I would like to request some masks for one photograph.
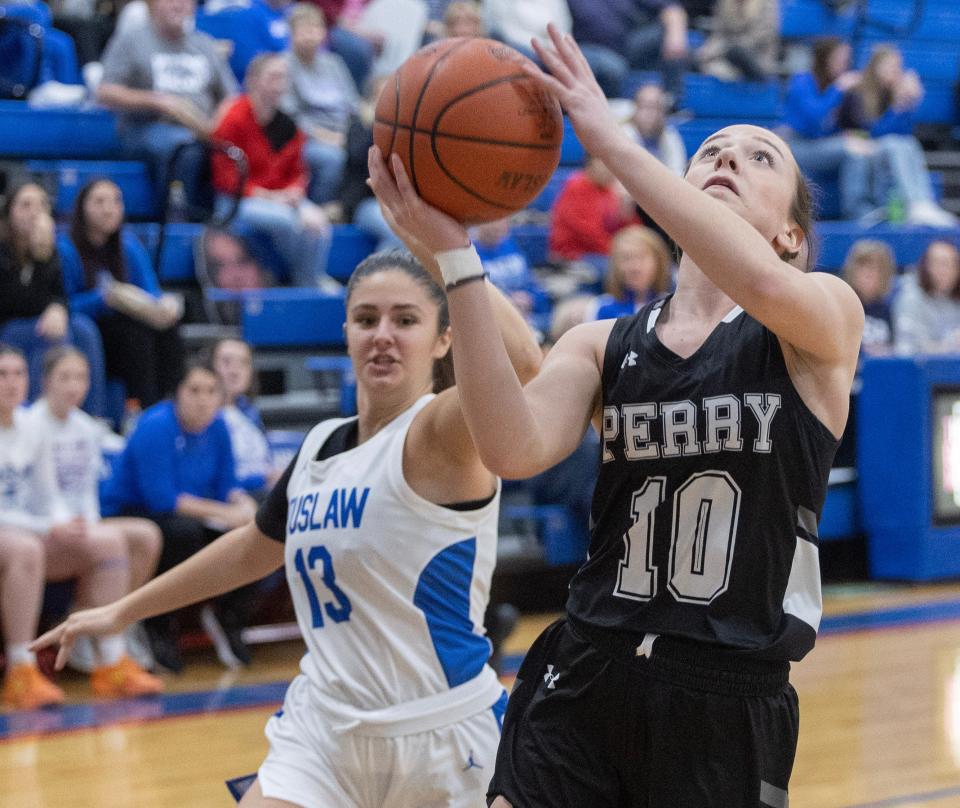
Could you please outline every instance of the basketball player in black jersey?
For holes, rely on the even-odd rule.
[[[489,798],[492,806],[520,808],[704,808],[785,807],[798,734],[798,697],[788,681],[789,661],[801,659],[813,646],[821,614],[817,527],[833,454],[845,423],[863,323],[863,311],[853,291],[836,277],[804,271],[810,225],[809,193],[786,143],[764,128],[733,125],[706,139],[681,179],[622,134],[576,43],[552,29],[550,45],[536,47],[551,76],[530,70],[561,102],[587,152],[604,160],[638,203],[683,249],[676,292],[627,318],[586,324],[569,331],[547,356],[539,376],[523,388],[514,376],[492,318],[464,228],[420,201],[395,159],[395,185],[376,149],[370,154],[371,181],[382,202],[437,255],[447,281],[461,406],[483,461],[498,475],[528,477],[568,456],[593,420],[603,438],[589,558],[571,582],[566,618],[547,629],[529,650],[511,697]]]

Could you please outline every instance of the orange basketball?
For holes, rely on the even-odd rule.
[[[521,71],[527,58],[503,43],[481,38],[452,38],[431,43],[410,57],[388,80],[377,102],[373,130],[374,140],[384,155],[398,154],[420,197],[463,223],[493,222],[527,206],[542,190],[558,164],[563,130],[561,111],[557,100]]]

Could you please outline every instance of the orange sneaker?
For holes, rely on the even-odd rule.
[[[163,681],[159,678],[150,674],[129,657],[125,655],[114,665],[96,667],[91,675],[90,683],[94,695],[103,698],[118,698],[154,695],[161,693],[165,688]]]
[[[3,701],[6,705],[19,710],[30,710],[42,707],[62,704],[65,700],[64,692],[43,675],[36,666],[30,663],[22,663],[10,667],[6,674],[3,687]]]

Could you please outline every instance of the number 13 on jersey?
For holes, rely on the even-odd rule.
[[[676,491],[673,497],[672,524],[669,553],[668,589],[676,600],[688,603],[707,604],[727,589],[734,551],[742,492],[730,475],[722,471],[706,471],[691,475]],[[658,567],[653,563],[656,509],[664,501],[667,484],[666,476],[647,477],[642,487],[634,492],[631,503],[632,525],[623,536],[625,554],[620,563],[618,578],[613,594],[619,597],[644,601],[653,598],[658,592]]]
[[[349,620],[352,605],[348,597],[337,584],[332,559],[328,550],[323,546],[312,546],[305,553],[303,548],[297,548],[294,559],[294,566],[303,583],[310,607],[312,628],[319,629],[324,627],[324,613],[337,624]],[[314,580],[315,576],[321,581],[332,597],[332,601],[321,602]]]

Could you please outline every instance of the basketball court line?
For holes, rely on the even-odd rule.
[[[199,714],[268,707],[281,704],[288,684],[287,680],[267,683],[184,693],[165,694],[160,697],[70,705],[66,707],[0,714],[0,742],[33,735],[62,734],[116,724],[165,720]],[[948,600],[909,605],[886,609],[876,609],[826,617],[821,621],[820,636],[830,636],[903,627],[912,624],[960,620],[960,597]],[[504,654],[503,663],[504,679],[513,679],[525,654]],[[905,801],[857,806],[852,808],[877,808],[888,805],[903,805]],[[937,799],[940,792],[929,792],[935,796],[901,798],[908,801]],[[960,787],[955,792],[948,791],[946,795],[960,794]]]
[[[863,803],[850,806],[848,808],[892,808],[896,806],[903,806],[915,803],[931,802],[937,800],[956,796],[960,796],[960,786],[920,793],[898,796],[877,802]]]

